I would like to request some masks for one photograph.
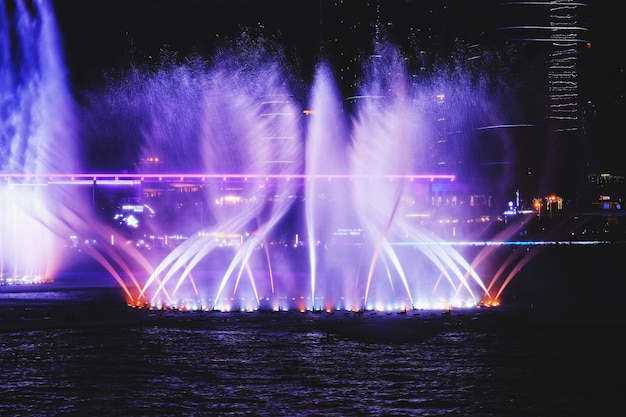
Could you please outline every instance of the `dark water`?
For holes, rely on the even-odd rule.
[[[153,416],[199,415],[318,416],[476,416],[549,416],[600,415],[621,409],[624,352],[622,316],[593,313],[594,306],[583,306],[574,314],[560,315],[523,305],[445,313],[417,311],[400,314],[370,314],[258,313],[157,312],[127,309],[118,289],[94,287],[71,289],[48,285],[23,291],[2,289],[0,303],[0,415]]]

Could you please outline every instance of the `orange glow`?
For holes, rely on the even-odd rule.
[[[482,305],[484,307],[496,307],[500,306],[500,300],[498,299],[488,299],[490,300],[485,300],[481,303],[479,304]]]

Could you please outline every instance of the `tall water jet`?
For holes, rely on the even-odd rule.
[[[312,261],[311,269],[314,298],[324,300],[324,308],[369,309],[401,309],[470,304],[475,304],[484,296],[486,289],[477,275],[457,252],[410,220],[416,209],[416,200],[427,200],[431,192],[418,183],[427,171],[425,167],[415,165],[412,155],[427,152],[418,128],[421,117],[418,95],[409,81],[398,50],[388,42],[379,42],[373,59],[365,63],[360,93],[355,97],[349,123],[343,127],[344,113],[326,67],[320,67],[313,90],[313,115],[308,129],[307,158],[307,216],[312,243],[323,241],[322,252],[310,248]],[[449,283],[439,286],[438,279],[443,274]]]
[[[68,89],[62,50],[52,4],[44,0],[30,2],[17,0],[0,5],[0,201],[0,274],[4,279],[37,280],[50,278],[59,264],[64,243],[73,232],[74,223],[81,222],[80,201],[73,188],[59,186],[54,179],[43,175],[76,172],[77,163],[74,103]]]
[[[349,130],[340,97],[330,67],[322,63],[317,70],[312,90],[310,106],[312,113],[307,127],[306,150],[306,171],[307,178],[305,192],[306,228],[308,239],[308,253],[310,264],[310,283],[311,299],[324,298],[332,293],[344,294],[343,277],[346,273],[345,269],[350,268],[353,262],[347,262],[339,252],[329,250],[328,244],[333,244],[339,232],[358,240],[359,227],[349,202],[351,170],[348,152],[350,143]],[[317,279],[328,275],[333,276],[334,280],[325,280]],[[328,297],[324,303],[331,303],[335,301]],[[317,308],[328,307],[319,304]]]

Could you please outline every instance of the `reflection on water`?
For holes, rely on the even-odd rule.
[[[618,319],[587,323],[584,310],[567,322],[527,310],[500,309],[442,312],[416,311],[406,315],[380,314],[350,315],[302,313],[245,313],[159,312],[127,310],[117,289],[88,289],[2,294],[0,301],[0,377],[3,387],[0,415],[206,415],[329,416],[370,415],[390,416],[423,415],[541,416],[593,414],[616,404],[617,389],[605,375],[623,369],[624,361],[620,346],[614,342],[624,328]]]

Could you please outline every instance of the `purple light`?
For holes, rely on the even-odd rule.
[[[271,179],[276,180],[282,180],[299,179],[307,181],[314,180],[326,180],[341,179],[345,180],[368,179],[409,180],[436,181],[455,181],[455,175],[449,174],[411,174],[397,175],[393,174],[371,175],[337,174],[210,174],[189,174],[173,173],[165,174],[161,173],[157,174],[97,173],[65,173],[45,174],[1,173],[0,176],[7,182],[14,180],[21,182],[32,183],[44,181],[48,183],[69,184],[74,183],[78,184],[111,183],[127,183],[131,181],[143,182],[150,180],[155,180],[169,182],[177,182],[188,181],[203,182],[207,180],[223,181],[236,180],[255,180],[266,181]]]

